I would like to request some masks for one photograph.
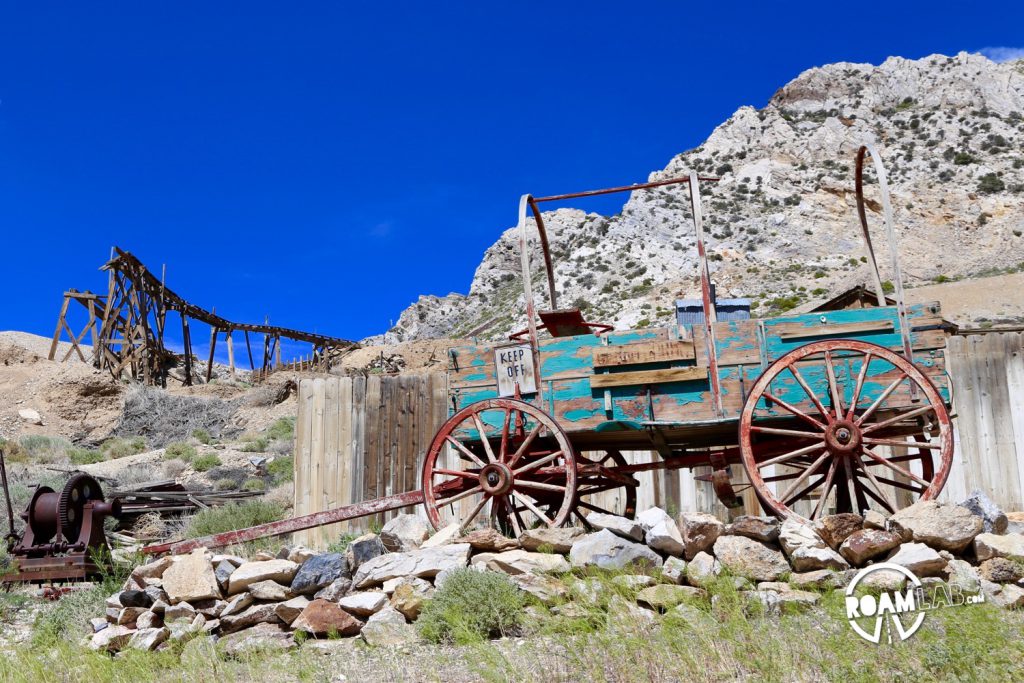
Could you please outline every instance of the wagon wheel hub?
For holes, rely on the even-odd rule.
[[[482,488],[487,494],[494,495],[500,495],[508,492],[512,487],[514,481],[514,477],[510,468],[503,463],[490,463],[481,470],[479,477],[479,481]]]
[[[828,426],[825,432],[825,440],[829,450],[836,456],[859,452],[862,442],[862,431],[853,421],[843,420],[837,420]]]

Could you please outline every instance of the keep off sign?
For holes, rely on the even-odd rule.
[[[515,396],[517,383],[521,394],[535,393],[537,389],[532,352],[529,345],[519,345],[495,349],[495,360],[499,397]]]

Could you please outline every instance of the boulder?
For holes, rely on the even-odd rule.
[[[164,610],[163,617],[166,623],[178,620],[185,620],[190,622],[195,618],[196,612],[194,607],[189,602],[182,602],[175,605],[169,606]]]
[[[654,578],[646,575],[628,574],[621,574],[623,575],[614,576],[611,580],[613,584],[628,591],[636,591],[646,587],[653,586],[656,582]]]
[[[684,545],[681,533],[673,520],[666,515],[664,519],[657,522],[645,531],[645,541],[649,547],[671,556],[680,557],[684,551]]]
[[[1005,533],[1024,533],[1024,512],[1020,511],[1006,513],[1008,520],[1008,525]]]
[[[571,566],[561,554],[535,553],[523,550],[511,550],[494,555],[487,564],[487,568],[495,571],[499,571],[509,574],[536,573],[564,573],[571,570]]]
[[[582,529],[578,527],[563,527],[557,528],[540,527],[533,529],[523,531],[518,540],[523,549],[530,551],[537,551],[541,549],[548,549],[552,552],[566,554],[571,550],[572,544],[587,533]]]
[[[339,579],[348,577],[348,565],[344,556],[339,553],[328,553],[311,557],[299,567],[290,583],[292,592],[297,595],[309,595],[315,593]]]
[[[817,570],[813,571],[800,573],[791,573],[789,580],[789,584],[796,589],[806,589],[811,588],[818,589],[833,588],[831,589],[844,588],[848,583],[846,576],[846,572],[837,572],[829,570]]]
[[[90,621],[90,627],[92,628],[93,634],[108,627],[111,624],[104,618],[91,618]]]
[[[221,597],[221,591],[211,564],[211,558],[206,548],[196,548],[191,553],[174,558],[174,562],[164,571],[162,577],[162,588],[167,594],[171,604],[183,601],[193,601]]]
[[[509,576],[510,580],[521,590],[532,595],[545,604],[553,604],[566,597],[569,589],[563,582],[549,576],[528,573]]]
[[[989,533],[981,533],[974,540],[974,551],[979,562],[996,557],[1002,557],[1024,563],[1024,534],[1012,534],[1000,535]]]
[[[702,587],[707,585],[721,574],[722,570],[722,566],[718,559],[705,552],[701,551],[696,554],[687,564],[686,569],[686,578],[689,584],[699,587]]]
[[[352,582],[355,588],[364,588],[381,584],[386,580],[403,576],[432,577],[446,569],[466,566],[471,548],[468,544],[452,544],[439,547],[423,548],[405,553],[393,553],[374,558],[361,565],[356,572]]]
[[[222,610],[219,616],[224,617],[239,613],[243,611],[253,604],[254,600],[253,596],[248,593],[242,593],[230,599]]]
[[[677,584],[684,584],[686,576],[686,562],[678,557],[670,557],[665,560],[661,570],[661,575],[662,579],[670,583]]]
[[[275,610],[276,616],[283,622],[290,625],[301,613],[310,602],[308,598],[304,596],[299,596],[276,605]]]
[[[145,651],[151,651],[169,638],[170,632],[167,628],[159,627],[153,627],[151,628],[140,628],[133,633],[128,642],[127,647],[131,649],[135,649]]]
[[[995,557],[984,561],[979,565],[978,571],[983,579],[996,583],[1014,583],[1024,578],[1024,568],[1021,564],[1005,558],[999,557]]]
[[[316,592],[313,596],[314,599],[323,599],[332,602],[337,602],[340,598],[348,593],[352,584],[351,578],[343,577],[338,579]]]
[[[702,589],[690,586],[661,584],[642,589],[636,596],[637,602],[650,607],[655,610],[663,612],[687,600],[706,599],[707,593]]]
[[[982,519],[984,532],[989,533],[1001,534],[1007,531],[1009,521],[1007,516],[981,489],[975,489],[966,499],[960,502],[959,506],[964,507],[976,516]]]
[[[288,560],[273,559],[269,560],[247,562],[236,568],[229,578],[229,594],[233,595],[243,591],[256,582],[269,580],[284,584],[291,584],[299,568],[297,564]]]
[[[944,573],[947,582],[952,586],[958,587],[963,593],[971,595],[979,594],[981,578],[978,570],[967,561],[958,559],[948,561]]]
[[[89,648],[96,651],[117,652],[126,646],[134,632],[133,629],[119,625],[111,625],[106,628],[99,631],[92,635],[89,641]]]
[[[215,565],[214,574],[222,593],[226,593],[228,589],[230,576],[236,568],[236,565],[224,560]]]
[[[660,507],[652,507],[636,515],[635,519],[641,526],[645,532],[659,523],[672,517]]]
[[[135,607],[148,608],[152,606],[154,599],[144,591],[140,590],[124,590],[119,595],[119,601],[122,607]]]
[[[743,515],[738,517],[726,528],[725,533],[747,537],[760,542],[770,544],[778,541],[779,533],[779,522],[777,518],[766,516]]]
[[[843,557],[851,564],[855,566],[861,566],[868,561],[888,553],[900,544],[901,537],[891,532],[877,529],[861,529],[848,536],[841,544],[839,550]]]
[[[985,582],[986,587],[985,594],[987,599],[994,604],[1005,609],[1017,609],[1024,608],[1024,589],[1014,584],[998,584]]]
[[[317,555],[316,551],[301,545],[291,548],[290,550],[285,558],[300,565],[304,563],[308,560]]]
[[[904,541],[912,540],[917,543],[922,543],[938,550],[947,550],[954,553],[961,553],[983,529],[983,520],[964,507],[932,500],[918,502],[895,513],[888,520],[888,529],[900,535]]]
[[[470,558],[470,566],[481,571],[486,570],[488,564],[498,553],[481,552],[474,555]]]
[[[759,585],[756,591],[747,592],[748,600],[756,600],[770,613],[778,613],[807,610],[820,602],[821,597],[818,593],[794,589],[785,583],[764,583]]]
[[[351,614],[365,617],[373,614],[380,610],[389,601],[385,593],[377,591],[367,591],[365,592],[358,592],[342,597],[337,604],[343,609]]]
[[[595,530],[608,530],[626,539],[636,541],[644,541],[644,529],[638,521],[616,515],[594,512],[592,512],[585,517],[589,525]]]
[[[845,539],[855,532],[863,529],[864,519],[857,513],[839,513],[838,514],[826,515],[816,522],[814,526],[816,532],[826,544],[834,550],[838,550]]]
[[[873,529],[886,530],[887,526],[887,518],[880,512],[873,510],[869,510],[864,512],[864,522],[863,527],[866,529]]]
[[[417,639],[414,627],[406,623],[405,617],[399,612],[389,605],[386,606],[368,619],[361,629],[360,635],[367,644],[373,647],[409,645]]]
[[[285,651],[297,647],[294,636],[278,624],[261,623],[243,630],[222,636],[217,641],[216,647],[228,656],[237,657],[256,651]]]
[[[584,536],[575,542],[570,549],[569,560],[573,567],[596,566],[605,569],[622,569],[635,565],[657,567],[662,566],[662,558],[655,552],[646,546],[626,539],[607,529],[601,530]]]
[[[145,578],[161,579],[165,570],[174,563],[174,557],[170,556],[166,556],[159,559],[137,567],[131,572],[131,577],[141,584]]]
[[[647,634],[656,621],[655,616],[651,611],[640,607],[635,603],[617,595],[613,595],[608,602],[608,630],[613,636],[642,637]]]
[[[39,413],[33,409],[19,409],[18,412],[20,418],[27,423],[34,425],[43,425],[43,421]]]
[[[385,554],[386,549],[378,536],[372,533],[368,533],[351,541],[347,547],[345,555],[349,572],[354,572],[364,563]]]
[[[847,561],[830,547],[811,526],[792,520],[786,520],[780,527],[779,541],[794,570],[801,572],[823,569],[843,570],[849,567]]]
[[[275,581],[266,580],[252,583],[248,588],[248,592],[257,600],[279,602],[286,601],[294,596],[292,591],[289,587],[281,585]]]
[[[135,628],[138,617],[149,610],[145,608],[137,607],[126,607],[121,610],[116,621],[117,625],[123,625]]]
[[[684,559],[690,561],[700,552],[708,552],[713,546],[718,537],[724,533],[725,526],[722,522],[712,515],[704,513],[683,513],[680,526],[684,542]]]
[[[922,543],[904,543],[885,561],[905,567],[919,577],[937,576],[941,575],[946,566],[948,561],[932,548]]]
[[[408,621],[416,621],[425,603],[434,594],[434,588],[428,581],[417,578],[406,578],[399,581],[390,597],[390,605],[400,612]]]
[[[343,609],[339,605],[322,600],[313,600],[291,624],[293,630],[305,632],[315,637],[322,637],[334,634],[344,637],[353,636],[359,633],[362,625],[357,619]]]
[[[714,554],[723,567],[734,575],[758,581],[773,581],[790,571],[790,567],[782,553],[750,538],[739,536],[720,536],[714,543]]]
[[[386,523],[380,533],[380,541],[389,552],[405,552],[417,549],[429,536],[430,527],[415,514],[399,514]]]
[[[499,553],[505,551],[519,548],[519,541],[509,538],[492,528],[474,530],[461,538],[457,539],[456,543],[468,543],[475,551]]]
[[[245,629],[260,623],[281,623],[276,613],[277,603],[258,603],[247,608],[238,613],[227,616],[221,616],[220,620],[222,633],[229,633]]]
[[[420,548],[437,548],[455,542],[458,537],[462,535],[461,526],[457,521],[441,529],[436,533],[421,544]]]

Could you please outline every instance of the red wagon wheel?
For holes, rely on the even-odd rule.
[[[805,345],[782,356],[769,367],[754,384],[744,406],[739,427],[741,458],[751,482],[765,509],[783,517],[818,519],[832,507],[838,512],[863,511],[873,507],[890,514],[909,502],[934,498],[945,484],[952,463],[953,447],[952,423],[942,396],[928,377],[902,356],[878,345],[854,340],[828,340]],[[803,502],[810,515],[797,514],[793,507]]]
[[[423,464],[422,476],[425,511],[435,530],[444,525],[442,511],[450,507],[452,517],[458,518],[464,530],[476,521],[489,520],[489,525],[517,535],[524,529],[539,525],[556,527],[566,522],[576,498],[576,463],[572,446],[566,434],[553,418],[537,407],[518,399],[489,399],[470,405],[449,418],[434,437]],[[446,450],[456,457],[446,456],[455,463],[444,463]]]

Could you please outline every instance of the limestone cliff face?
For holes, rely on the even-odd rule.
[[[651,181],[695,172],[721,177],[721,182],[701,185],[712,274],[721,295],[754,298],[754,315],[770,315],[868,279],[853,195],[854,154],[861,142],[874,141],[888,170],[898,239],[908,286],[1024,267],[1024,62],[997,64],[982,56],[963,53],[953,57],[935,55],[914,61],[893,57],[878,65],[838,63],[806,71],[777,92],[764,108],[743,107],[714,131],[703,145],[674,157],[663,170],[650,174]],[[696,254],[686,185],[632,192],[619,215],[608,217],[566,208],[544,214],[553,250],[560,307],[574,305],[586,309],[587,318],[629,328],[671,321],[674,298],[696,294]],[[466,295],[424,296],[403,312],[397,324],[383,336],[388,341],[471,334],[495,339],[524,326],[517,237],[510,228],[486,251]],[[891,278],[880,215],[869,213],[884,279]],[[547,304],[540,269],[534,279],[541,307]],[[873,174],[869,172],[868,197],[877,197]],[[535,250],[532,261],[539,269],[540,253]]]

